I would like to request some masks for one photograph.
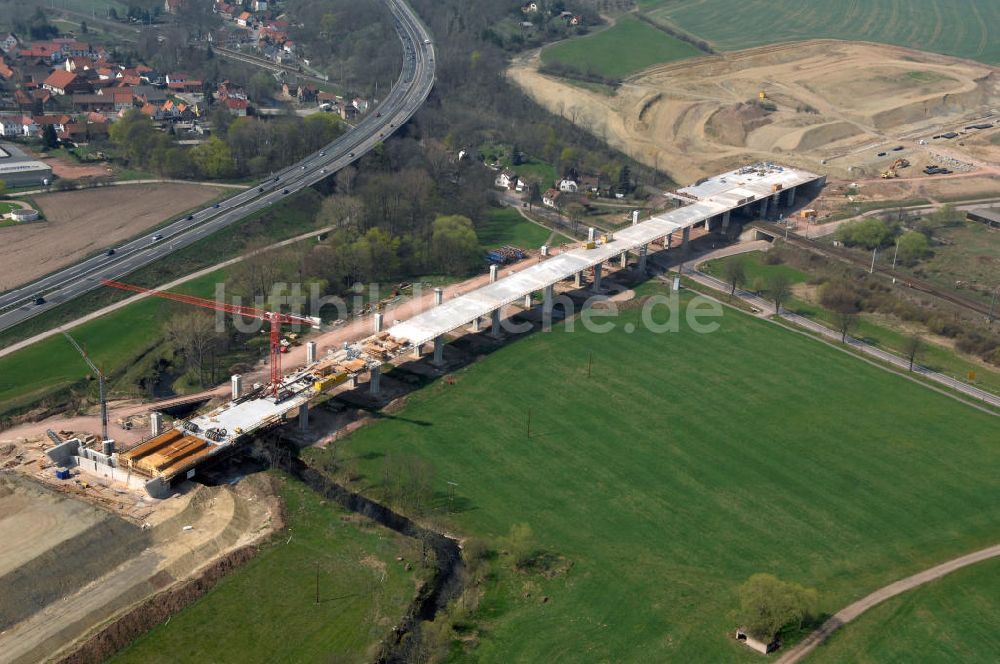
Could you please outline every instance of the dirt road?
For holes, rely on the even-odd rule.
[[[952,560],[883,587],[839,611],[805,639],[787,652],[777,660],[777,664],[795,664],[799,662],[819,646],[835,631],[883,601],[942,577],[964,567],[996,557],[1000,556],[1000,545],[996,545]]]

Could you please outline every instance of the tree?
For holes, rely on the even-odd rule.
[[[912,372],[916,361],[923,348],[923,341],[920,335],[914,334],[907,338],[904,350],[905,355],[909,363],[908,370]]]
[[[791,283],[787,275],[783,272],[774,272],[767,277],[765,290],[770,298],[775,304],[776,314],[780,315],[781,305],[791,293]]]
[[[212,315],[200,312],[189,312],[169,317],[166,330],[168,338],[174,345],[177,350],[183,353],[188,369],[196,375],[199,384],[203,382],[206,357],[215,345],[218,339],[215,327],[215,320]]]
[[[81,21],[80,26],[80,30],[82,34],[88,34],[89,30],[86,21]]]
[[[722,272],[725,280],[731,284],[731,291],[730,296],[734,295],[736,289],[745,283],[747,278],[744,262],[738,258],[734,258],[724,263]]]
[[[619,177],[617,188],[618,193],[627,194],[632,191],[631,172],[629,167],[627,164],[622,166]]]
[[[528,195],[529,211],[532,205],[537,205],[542,203],[542,194],[539,183],[536,181],[531,181],[528,188]]]
[[[58,145],[58,139],[54,125],[50,124],[46,124],[43,129],[42,136],[43,145],[49,149],[55,149]]]
[[[913,264],[931,254],[930,244],[927,236],[920,232],[912,231],[908,231],[898,238],[898,256],[900,261],[904,264]]]
[[[231,177],[235,172],[235,165],[229,145],[220,138],[213,136],[206,142],[192,148],[190,152],[191,161],[207,178],[222,178]]]
[[[871,250],[881,247],[888,243],[893,234],[892,229],[882,220],[875,218],[869,218],[842,225],[835,234],[836,239],[849,246],[859,246]]]
[[[818,597],[817,590],[806,588],[798,584],[785,582],[770,574],[753,574],[739,589],[740,608],[739,613],[742,627],[751,635],[767,643],[773,640],[781,629],[797,622],[800,629],[804,622],[815,614]]]
[[[448,216],[438,216],[434,221],[432,227],[432,249],[434,257],[439,267],[447,274],[460,275],[467,273],[479,260],[479,243],[471,219],[460,215],[450,215]]]
[[[829,282],[823,286],[820,292],[820,303],[825,307],[833,312],[838,329],[841,333],[841,341],[846,343],[846,336],[855,327],[861,307],[861,298],[853,288],[847,282]]]

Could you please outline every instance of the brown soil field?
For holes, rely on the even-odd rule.
[[[88,255],[115,245],[165,221],[172,216],[213,199],[225,190],[201,185],[165,183],[158,184],[117,186],[40,195],[33,197],[45,216],[45,221],[0,228],[0,292],[28,282],[83,258]]]
[[[654,66],[626,80],[612,97],[537,72],[537,53],[516,61],[507,75],[545,107],[568,118],[634,158],[670,174],[677,182],[688,183],[746,162],[774,160],[849,180],[877,178],[898,156],[906,157],[913,166],[900,172],[901,177],[920,176],[921,167],[934,162],[961,173],[994,168],[1000,159],[1000,141],[995,130],[967,131],[965,127],[991,117],[1000,104],[1000,79],[995,68],[954,58],[877,44],[821,40],[765,47]],[[950,142],[932,137],[950,129],[962,135]],[[760,105],[758,96],[763,90],[768,105]]]
[[[87,177],[98,177],[111,175],[114,171],[109,165],[100,163],[86,165],[61,157],[57,157],[23,148],[25,152],[42,161],[52,168],[53,173],[56,177],[68,179],[77,179]]]

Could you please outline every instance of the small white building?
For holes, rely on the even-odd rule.
[[[500,172],[495,179],[495,186],[505,189],[512,189],[517,186],[518,178],[517,174],[507,169]]]
[[[577,182],[575,180],[563,178],[558,184],[559,191],[566,193],[577,193],[579,189]]]

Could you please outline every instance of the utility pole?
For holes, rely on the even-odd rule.
[[[874,250],[873,248],[873,254],[872,261],[870,269],[870,274],[873,274],[877,253],[877,246]]]
[[[898,254],[899,238],[897,238],[895,244],[895,248],[893,260],[892,265],[892,269],[895,270],[896,266],[897,258]]]
[[[998,298],[998,294],[1000,294],[1000,285],[994,291],[992,295],[990,307],[988,317],[988,326],[991,326],[995,319],[995,306],[997,302]]]

